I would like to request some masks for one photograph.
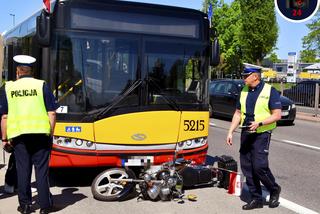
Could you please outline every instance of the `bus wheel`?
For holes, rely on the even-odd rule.
[[[135,184],[134,182],[123,182],[125,181],[110,182],[110,178],[125,179],[126,179],[130,178],[135,179],[136,177],[133,171],[129,169],[116,168],[112,168],[102,172],[96,177],[92,183],[91,187],[91,191],[95,199],[102,201],[119,201],[123,200],[134,190]]]

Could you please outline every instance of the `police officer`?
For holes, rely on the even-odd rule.
[[[13,151],[13,147],[8,143],[3,143],[3,149],[8,153],[10,153],[10,157],[8,163],[7,169],[5,175],[5,180],[4,191],[9,194],[15,193],[14,192],[17,187],[17,174],[16,170],[15,159]],[[3,79],[2,82],[2,84],[0,90],[0,97],[2,97],[5,95],[4,84],[5,83]],[[0,126],[0,131],[1,129],[1,124]],[[2,116],[1,114],[0,119]]]
[[[12,144],[14,147],[14,154],[16,159],[16,163],[18,182],[18,193],[19,205],[17,210],[22,213],[31,213],[32,196],[31,191],[31,183],[32,165],[34,165],[38,195],[38,202],[40,206],[40,213],[48,213],[52,206],[52,200],[49,188],[48,171],[48,165],[51,146],[51,136],[53,132],[55,124],[55,111],[58,106],[55,102],[54,96],[44,81],[36,79],[31,76],[31,66],[37,59],[26,55],[16,55],[13,59],[17,64],[16,75],[17,81],[10,81],[6,82],[4,96],[1,97],[0,112],[3,114],[1,122],[2,130],[2,141],[6,144]]]
[[[281,189],[277,183],[269,168],[268,160],[269,146],[271,135],[271,131],[276,128],[276,123],[281,117],[281,105],[279,93],[270,85],[261,81],[261,69],[253,68],[245,68],[242,74],[245,82],[245,85],[241,92],[235,113],[234,113],[231,125],[229,129],[226,141],[227,145],[232,145],[232,136],[234,131],[240,123],[240,128],[242,128],[241,136],[240,157],[241,170],[246,178],[246,183],[253,199],[242,207],[243,210],[249,210],[263,207],[262,191],[260,181],[270,192],[269,208],[273,208],[279,206],[279,202],[278,202]]]

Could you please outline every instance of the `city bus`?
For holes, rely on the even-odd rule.
[[[12,59],[14,55],[23,54],[34,56],[37,60],[33,67],[34,77],[45,80],[52,90],[60,106],[57,112],[57,121],[52,140],[53,144],[50,161],[50,167],[143,166],[147,164],[160,164],[178,157],[192,160],[196,163],[204,163],[208,148],[209,107],[208,102],[208,65],[216,66],[219,62],[219,45],[214,31],[209,25],[208,15],[196,10],[170,6],[111,0],[59,0],[51,2],[52,11],[40,10],[11,30],[3,34],[4,46],[4,56],[3,75],[6,80],[15,80],[15,64]]]

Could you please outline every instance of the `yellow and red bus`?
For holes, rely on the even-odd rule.
[[[197,163],[204,163],[208,147],[209,106],[208,101],[208,64],[215,65],[219,62],[218,44],[210,30],[208,16],[197,10],[183,8],[124,1],[78,0],[58,0],[51,3],[53,10],[49,13],[41,10],[3,35],[4,43],[4,65],[3,70],[6,81],[15,79],[15,65],[11,57],[18,54],[27,54],[36,57],[37,61],[33,68],[35,77],[44,79],[51,88],[59,102],[60,107],[57,111],[57,122],[53,139],[53,146],[50,162],[50,167],[140,166],[147,164],[159,164],[172,159],[175,153],[180,157],[193,160]]]

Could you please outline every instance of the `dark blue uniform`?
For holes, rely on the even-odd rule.
[[[52,142],[51,137],[45,134],[24,134],[12,139],[12,143],[14,147],[14,153],[16,161],[16,166],[18,178],[18,189],[19,203],[21,207],[32,204],[31,183],[32,164],[33,166],[34,164],[36,173],[35,172],[38,194],[39,204],[41,208],[47,208],[53,205],[49,189],[48,172],[48,165]],[[44,84],[43,89],[44,101],[47,111],[55,111],[58,107],[58,106],[52,93],[46,84]],[[8,105],[5,90],[3,87],[0,93],[0,114],[8,114]],[[31,76],[23,76],[27,78]]]
[[[268,159],[269,147],[271,135],[271,130],[263,133],[250,133],[242,130],[241,136],[240,157],[241,168],[243,173],[246,178],[246,182],[247,184],[253,200],[262,201],[262,191],[261,187],[260,182],[271,192],[276,191],[279,186],[275,181],[275,179],[271,172],[269,168]],[[251,121],[255,121],[254,109],[257,99],[263,88],[265,82],[261,82],[253,89],[249,89],[248,95],[246,101],[246,111],[244,123],[243,125],[249,125]],[[280,95],[272,86],[269,102],[269,109],[272,110],[277,109],[281,109]],[[237,104],[237,109],[241,109],[240,100]]]

